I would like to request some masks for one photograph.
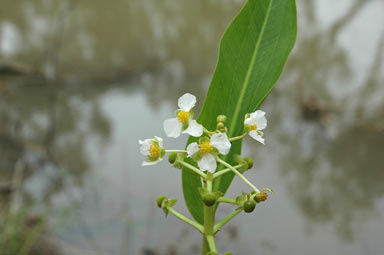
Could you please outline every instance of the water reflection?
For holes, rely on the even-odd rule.
[[[320,29],[319,24],[312,22],[317,20],[314,11],[306,11],[308,20],[302,19],[306,31],[311,31],[310,35],[301,35],[296,47],[297,51],[291,58],[285,74],[285,86],[273,100],[280,100],[280,109],[290,109],[274,116],[275,124],[273,132],[279,136],[278,140],[281,162],[280,168],[289,185],[289,192],[305,216],[313,223],[331,222],[342,237],[352,239],[354,231],[351,225],[358,225],[358,219],[376,215],[376,204],[383,196],[381,183],[383,179],[381,168],[382,158],[379,152],[383,141],[382,117],[383,99],[379,80],[382,76],[383,36],[374,43],[373,60],[360,82],[357,70],[362,70],[358,63],[350,61],[350,52],[338,39],[344,30],[372,1],[362,1],[358,0],[353,2],[347,11],[326,29]],[[299,103],[294,105],[286,99],[288,93]],[[384,26],[377,29],[384,36]],[[352,90],[341,84],[347,83]],[[301,7],[308,8],[308,2]],[[292,87],[297,87],[293,94]],[[312,56],[309,62],[308,56]]]
[[[0,218],[5,222],[18,215],[27,224],[30,217],[40,218],[45,229],[39,236],[53,236],[54,242],[38,245],[42,249],[57,243],[57,250],[65,254],[197,254],[200,237],[188,231],[176,220],[169,218],[165,221],[153,202],[159,189],[170,196],[182,199],[178,176],[164,164],[155,169],[141,171],[136,142],[161,129],[161,121],[171,115],[177,98],[187,90],[197,96],[201,106],[217,57],[219,39],[228,22],[239,9],[244,1],[155,1],[119,1],[112,3],[89,1],[14,1],[0,17]],[[384,226],[374,216],[382,211],[383,186],[381,147],[384,141],[383,89],[380,82],[383,78],[384,25],[379,10],[383,10],[383,2],[358,0],[336,4],[332,1],[298,0],[299,32],[297,45],[281,80],[264,107],[269,113],[271,126],[268,131],[268,147],[258,147],[248,142],[244,154],[253,154],[262,170],[254,175],[258,183],[277,188],[277,193],[269,206],[262,208],[256,218],[246,215],[219,234],[218,245],[225,250],[234,250],[239,254],[252,254],[255,249],[265,254],[307,254],[306,249],[321,251],[325,254],[334,254],[335,250],[347,250],[349,245],[337,240],[327,244],[326,250],[318,244],[329,242],[332,231],[319,232],[322,242],[313,243],[304,231],[303,221],[313,227],[331,225],[341,238],[359,238],[359,227],[369,226],[368,219],[374,221],[379,228],[376,233],[383,234]],[[185,141],[167,141],[171,146],[182,147]],[[287,229],[302,241],[292,240],[286,236]],[[376,241],[371,249],[382,249],[381,241]],[[293,225],[278,224],[275,219],[281,219]],[[234,191],[245,188],[236,181]],[[353,248],[361,248],[361,242],[354,241]],[[221,217],[230,211],[225,208],[219,212]],[[366,31],[356,39],[355,31]],[[379,235],[367,234],[371,241]],[[348,254],[358,254],[356,249]],[[264,221],[254,220],[260,216]]]

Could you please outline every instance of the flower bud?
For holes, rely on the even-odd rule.
[[[207,193],[202,196],[203,200],[203,203],[207,206],[213,206],[215,204],[216,200],[216,195],[212,193]]]
[[[224,253],[224,255],[234,255],[231,253]]]
[[[254,198],[255,201],[259,203],[260,202],[265,202],[263,201],[267,200],[268,195],[266,194],[268,193],[263,192],[259,192],[261,193],[257,193]]]
[[[206,253],[206,255],[217,255],[217,252],[209,251],[211,252]]]
[[[168,198],[164,196],[159,196],[157,199],[157,204],[159,208],[162,208],[163,201]]]
[[[177,156],[177,153],[175,152],[171,152],[173,153],[170,153],[168,157],[168,161],[172,164],[174,164],[176,160]]]
[[[256,202],[253,200],[246,200],[243,204],[243,208],[246,213],[250,213],[253,212],[256,206]]]
[[[224,115],[218,115],[217,118],[217,123],[221,122],[224,123],[226,122],[227,117]]]
[[[251,158],[247,157],[245,157],[244,160],[247,164],[248,167],[246,168],[248,169],[252,168],[253,164],[253,160]]]
[[[218,130],[220,130],[224,128],[225,126],[223,122],[218,122],[216,128]]]

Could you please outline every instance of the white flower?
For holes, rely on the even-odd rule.
[[[231,146],[231,144],[226,134],[227,133],[215,133],[208,139],[204,140],[199,144],[195,142],[188,145],[187,149],[188,157],[192,157],[196,160],[200,170],[204,171],[208,171],[214,173],[217,167],[215,156],[219,153],[225,155],[229,153]]]
[[[265,112],[260,110],[256,110],[256,111],[250,114],[246,114],[245,118],[244,125],[248,125],[250,129],[249,134],[252,138],[260,142],[260,143],[265,144],[265,139],[262,137],[264,133],[261,130],[265,129],[267,125],[267,121],[265,117]]]
[[[181,133],[186,133],[192,136],[197,137],[201,136],[203,133],[203,129],[202,125],[198,124],[197,121],[192,119],[193,115],[193,111],[192,109],[196,103],[196,97],[191,94],[187,93],[178,99],[178,103],[179,109],[176,113],[176,118],[166,119],[163,124],[164,130],[167,136],[175,138],[179,137]]]
[[[145,139],[144,141],[140,140],[139,139],[140,149],[140,153],[147,157],[147,161],[145,161],[141,164],[144,166],[149,165],[153,165],[157,163],[162,160],[165,153],[165,151],[163,147],[163,139],[159,137],[157,137],[156,135],[154,139]]]

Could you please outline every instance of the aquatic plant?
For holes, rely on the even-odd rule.
[[[193,120],[196,97],[188,93],[180,97],[178,103],[179,108],[176,112],[175,117],[164,121],[164,131],[168,137],[177,138],[183,133],[190,134],[186,149],[171,150],[166,147],[161,137],[156,137],[140,141],[140,152],[148,158],[142,165],[152,165],[161,161],[167,152],[169,161],[174,167],[182,170],[182,184],[186,204],[194,219],[189,218],[176,211],[173,207],[177,200],[162,196],[158,197],[157,204],[166,214],[170,213],[196,229],[203,235],[202,254],[218,254],[214,238],[216,233],[227,223],[242,211],[249,213],[253,212],[257,204],[265,201],[272,190],[268,188],[259,189],[245,177],[244,173],[254,165],[252,159],[241,156],[242,141],[247,135],[261,143],[265,143],[263,130],[267,127],[266,113],[258,109],[277,81],[283,70],[284,65],[294,45],[296,38],[296,6],[294,0],[249,0],[232,22],[223,35],[220,46],[218,62],[201,112],[198,118]],[[235,175],[241,178],[250,188],[249,194],[244,192],[236,198],[228,198],[224,196]],[[229,203],[237,207],[234,211],[219,221],[215,221],[216,210],[220,203]]]

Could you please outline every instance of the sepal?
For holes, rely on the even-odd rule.
[[[171,152],[168,157],[168,160],[170,164],[174,164],[178,156],[179,155],[175,152]]]

